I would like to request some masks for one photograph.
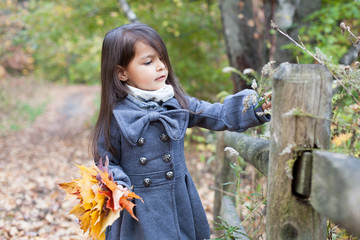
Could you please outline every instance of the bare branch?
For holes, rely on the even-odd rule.
[[[298,47],[302,49],[302,50],[306,52],[311,56],[317,61],[321,64],[326,66],[326,61],[323,61],[310,52],[305,46],[300,39],[300,44],[297,42],[292,38],[285,32],[278,28],[278,27],[271,19],[271,27],[275,29],[275,30],[279,32],[286,37]],[[356,103],[360,105],[360,102],[343,83],[336,75],[332,69],[329,69],[332,74],[334,77],[339,83],[347,92],[354,100]],[[340,27],[343,33],[346,31],[348,31],[351,35],[357,39],[359,39],[350,31],[350,27],[346,26],[343,22],[340,25]]]
[[[129,5],[126,0],[118,0],[119,3],[123,11],[126,15],[128,19],[131,23],[135,23],[140,21],[137,18],[136,14],[134,13]]]

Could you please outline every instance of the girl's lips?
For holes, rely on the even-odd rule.
[[[165,77],[165,75],[163,75],[155,79],[156,81],[163,80]]]

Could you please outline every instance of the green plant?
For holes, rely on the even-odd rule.
[[[360,111],[360,64],[357,60],[352,66],[345,66],[334,63],[333,59],[328,57],[318,49],[313,53],[301,42],[299,43],[293,39],[286,33],[277,27],[275,23],[272,22],[272,27],[290,40],[299,48],[305,52],[318,62],[327,67],[335,79],[334,84],[335,93],[332,100],[333,106],[333,110],[332,119],[328,119],[332,122],[332,130],[331,134],[332,142],[330,150],[340,152],[351,154],[355,156],[360,156],[360,151],[358,146],[360,146],[360,132],[359,128],[360,124],[360,119],[359,115]],[[360,39],[353,34],[348,26],[342,21],[340,28],[343,35],[347,33],[353,45],[356,47],[360,44]],[[300,112],[299,115],[305,116],[308,114]],[[291,114],[296,114],[296,110],[295,112]]]
[[[327,223],[327,240],[335,240],[340,239],[353,240],[357,240],[360,238],[352,236],[351,234],[347,233],[345,229],[340,228],[339,226],[328,220]]]
[[[239,239],[235,236],[238,235],[243,235],[245,237],[249,237],[245,234],[244,234],[240,226],[233,226],[228,223],[223,219],[219,216],[217,217],[220,219],[220,223],[217,223],[218,227],[215,228],[215,230],[219,230],[224,231],[224,234],[217,238],[215,239],[217,240],[221,240],[219,239],[226,240],[232,240]]]
[[[301,42],[297,42],[284,32],[279,29],[273,22],[272,27],[291,40],[295,46],[299,48],[318,62],[328,67],[335,79],[334,84],[334,89],[335,93],[332,100],[334,105],[332,118],[327,120],[332,122],[331,131],[332,142],[330,150],[360,156],[360,127],[360,105],[359,101],[360,91],[360,65],[357,61],[351,66],[343,66],[334,63],[333,59],[328,57],[318,49],[313,53]],[[339,228],[330,221],[328,227],[328,239],[357,239],[345,232],[346,230]],[[345,24],[340,25],[343,34],[348,33],[350,38],[355,38],[351,41],[355,46],[359,45],[360,39],[353,34]],[[286,114],[290,114],[294,116],[303,116],[317,118],[319,117],[301,111],[300,109],[294,109]],[[247,207],[252,217],[247,217],[243,220],[252,220],[253,215],[259,207],[267,201],[263,198],[258,205]],[[264,78],[259,77],[255,79],[257,83],[261,82],[265,89],[270,86],[270,81],[264,81]],[[231,71],[240,75],[245,79],[250,79],[245,72],[242,73],[235,69],[228,68],[224,71]],[[220,226],[225,230],[229,232],[228,236],[236,227],[224,224]],[[240,199],[239,189],[235,195],[238,197],[237,203],[243,206],[245,202]],[[247,192],[242,199],[249,200],[250,195]],[[289,161],[289,172],[291,172],[292,162]],[[224,92],[218,96],[224,97]],[[236,171],[236,166],[232,168]],[[263,217],[260,212],[259,216]],[[298,148],[295,152],[299,150]]]
[[[305,18],[305,26],[299,29],[299,35],[301,36],[301,40],[307,49],[313,50],[318,47],[327,56],[331,56],[334,62],[338,63],[341,58],[348,50],[351,45],[347,38],[339,36],[337,26],[346,19],[347,24],[354,26],[354,30],[358,32],[360,31],[359,17],[360,13],[360,2],[351,0],[347,1],[339,0],[323,0],[321,9],[314,12]],[[293,44],[289,43],[284,48],[292,50],[293,54],[299,58],[301,63],[311,63],[315,60],[313,57],[297,47]]]
[[[271,80],[276,70],[273,67],[275,61],[271,61],[264,65],[261,71],[261,75],[254,70],[249,68],[246,69],[242,72],[232,67],[226,67],[221,70],[225,73],[229,73],[232,72],[241,76],[241,78],[245,80],[248,84],[251,84],[251,88],[257,92],[255,94],[251,94],[244,98],[243,103],[244,107],[243,109],[243,113],[249,109],[252,104],[254,110],[267,102],[271,99],[271,92],[268,91],[271,89]],[[222,101],[230,93],[223,91],[216,96]],[[263,112],[259,112],[257,113],[259,116],[267,114],[271,114],[271,109],[267,109]]]
[[[360,109],[360,64],[357,60],[352,66],[344,66],[334,63],[333,59],[328,57],[317,48],[315,54],[308,50],[308,49],[303,42],[298,43],[287,34],[278,28],[276,24],[272,22],[272,27],[293,42],[298,47],[314,59],[319,63],[327,67],[335,79],[335,93],[332,100],[333,106],[334,104],[332,119],[329,119],[332,123],[331,139],[332,138],[331,150],[355,155],[360,157],[360,153],[359,148],[360,144],[360,133],[359,129],[360,123],[360,119],[359,115]],[[345,229],[338,228],[330,221],[328,221],[328,239],[358,239],[347,233]],[[347,33],[352,44],[357,48],[360,46],[360,38],[355,36],[344,22],[340,22],[340,28],[343,35]],[[298,109],[293,109],[290,114],[295,115],[317,118],[318,117],[307,113],[305,113]]]
[[[233,226],[225,221],[219,216],[220,222],[215,224],[219,226],[216,230],[221,230],[225,232],[219,239],[235,239],[233,236],[239,233],[251,239],[253,238],[258,239],[263,233],[265,229],[265,225],[262,223],[264,219],[263,210],[266,205],[266,199],[263,195],[262,188],[262,184],[258,183],[253,189],[248,187],[250,184],[243,181],[243,179],[249,179],[248,177],[255,178],[251,181],[256,182],[257,177],[256,174],[250,176],[243,168],[251,168],[239,155],[237,151],[231,147],[227,147],[223,150],[230,153],[230,155],[236,159],[234,163],[229,163],[236,176],[236,182],[231,182],[223,183],[223,185],[227,185],[231,184],[236,186],[236,191],[233,193],[226,193],[235,199],[236,209],[237,213],[242,217],[242,222],[236,226]],[[243,226],[246,230],[246,236],[242,228]],[[258,178],[263,180],[264,178],[262,175]],[[243,186],[247,185],[247,187]]]

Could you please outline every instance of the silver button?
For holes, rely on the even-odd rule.
[[[161,141],[164,142],[168,141],[169,140],[169,136],[167,134],[163,133],[161,135],[160,133],[160,137],[159,135]]]
[[[172,158],[170,154],[164,154],[162,158],[165,163],[170,162]]]
[[[166,174],[166,179],[170,180],[174,178],[174,172],[172,171],[168,171]]]
[[[149,187],[151,184],[151,179],[149,178],[145,178],[143,181],[145,187]]]
[[[138,139],[137,143],[139,146],[143,146],[145,143],[145,138],[142,137]]]
[[[142,156],[139,160],[139,161],[141,164],[142,165],[146,165],[148,161],[147,158],[143,157]]]

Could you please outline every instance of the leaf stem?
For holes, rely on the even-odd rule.
[[[246,217],[238,226],[242,225],[243,223],[247,221],[247,220],[260,206],[266,202],[267,198],[266,198],[254,208],[251,213],[246,216]]]

